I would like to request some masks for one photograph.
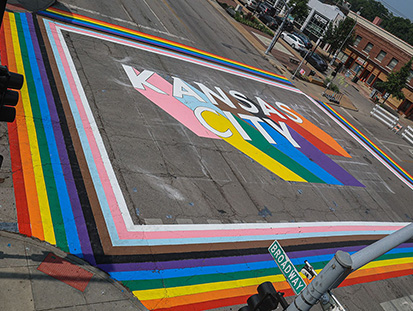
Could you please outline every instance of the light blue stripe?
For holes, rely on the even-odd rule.
[[[113,219],[109,209],[108,203],[104,191],[94,160],[80,116],[71,88],[64,70],[63,64],[61,59],[49,25],[45,20],[45,26],[54,55],[56,62],[69,104],[79,137],[89,170],[96,192],[111,240],[115,244],[119,239]]]
[[[120,281],[142,280],[161,279],[184,277],[190,277],[198,275],[220,274],[265,269],[277,269],[276,261],[270,260],[269,261],[249,262],[241,264],[225,265],[213,266],[197,267],[174,269],[150,270],[127,271],[117,272],[109,272],[110,276]],[[297,268],[304,264],[305,259],[306,260],[313,265],[324,262],[328,262],[334,255],[336,249],[332,249],[332,253],[323,255],[308,256],[290,259],[293,265]],[[405,248],[397,250],[394,249],[386,254],[396,253],[400,254],[413,252],[413,248]],[[356,252],[348,252],[352,254]]]
[[[29,61],[33,77],[41,113],[43,126],[47,142],[50,155],[51,164],[61,209],[68,246],[71,253],[79,253],[81,250],[80,241],[78,236],[68,192],[61,165],[50,115],[40,73],[33,45],[26,14],[20,14],[21,24],[26,42]],[[59,224],[52,224],[55,226]]]
[[[118,240],[116,246],[145,246],[168,245],[204,244],[215,243],[254,241],[271,241],[275,239],[279,240],[301,238],[323,237],[330,236],[334,236],[373,235],[388,235],[394,231],[374,231],[370,232],[362,231],[344,231],[342,232],[325,232],[289,234],[250,236],[249,235],[243,236],[221,237],[207,237],[199,238],[177,239],[161,239],[143,240],[139,239],[123,240]]]

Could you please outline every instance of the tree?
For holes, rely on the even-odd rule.
[[[333,26],[331,22],[329,25],[324,35],[324,42],[330,44],[330,54],[340,48],[343,50],[354,42],[354,30],[355,20],[347,17],[346,19],[340,21],[337,25]]]
[[[309,13],[308,2],[310,0],[292,0],[288,2],[288,5],[293,8],[291,12],[291,14],[294,18],[295,19],[303,19],[307,17]]]
[[[402,90],[406,85],[407,80],[409,76],[413,61],[412,57],[399,71],[390,73],[387,78],[387,81],[381,82],[376,83],[377,87],[382,89],[386,92],[390,94],[400,100],[406,99]],[[388,99],[386,98],[384,102]]]

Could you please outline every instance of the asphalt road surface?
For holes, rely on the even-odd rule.
[[[277,76],[267,77],[263,70],[275,70],[227,20],[225,13],[215,2],[204,0],[170,1],[127,0],[103,1],[59,1],[57,8],[180,43],[203,51],[200,58],[193,57],[187,52],[174,51],[175,43],[164,49],[144,44],[135,44],[111,35],[82,32],[81,25],[63,26],[40,22],[40,31],[51,47],[46,49],[59,94],[66,93],[68,105],[62,100],[66,116],[72,114],[67,121],[75,152],[82,149],[85,155],[77,158],[83,177],[87,166],[91,174],[84,181],[89,201],[102,203],[98,187],[93,198],[87,180],[96,185],[98,176],[111,211],[110,196],[105,187],[113,187],[113,201],[125,207],[111,224],[104,211],[95,218],[101,246],[108,255],[102,262],[102,267],[118,254],[122,263],[138,253],[122,247],[141,245],[137,238],[130,245],[122,240],[130,236],[126,232],[109,252],[109,242],[117,241],[111,230],[119,230],[120,217],[130,218],[126,229],[148,226],[206,224],[221,228],[234,224],[254,224],[255,228],[269,228],[274,224],[292,224],[300,222],[412,222],[412,186],[407,178],[397,176],[385,163],[386,156],[376,150],[370,151],[321,105],[293,87],[288,81]],[[336,296],[351,310],[381,310],[381,303],[411,295],[411,274],[399,277],[336,289]],[[340,110],[338,112],[409,173],[413,173],[413,147],[369,116],[367,107],[357,112]],[[259,68],[238,70],[239,63],[221,64],[219,58],[208,63],[209,53]],[[80,102],[87,103],[76,112],[67,90],[77,87]],[[149,301],[158,294],[135,288],[137,298]],[[99,167],[105,167],[109,176],[100,175]],[[90,164],[90,157],[97,157],[97,164]],[[223,307],[219,310],[236,310],[238,307]],[[173,258],[182,259],[176,253],[172,250]],[[324,235],[317,243],[329,238]],[[73,137],[75,128],[79,138]]]

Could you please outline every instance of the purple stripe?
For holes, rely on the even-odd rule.
[[[107,272],[139,271],[146,270],[157,270],[178,269],[209,266],[217,266],[237,264],[247,264],[253,262],[269,261],[273,260],[270,254],[250,255],[244,256],[224,257],[199,259],[158,262],[129,263],[111,264],[99,264],[97,267]],[[339,250],[350,252],[355,252],[365,247],[365,245],[354,246],[313,250],[290,252],[287,253],[290,259],[295,258],[303,258],[320,255],[334,255]],[[395,248],[413,248],[413,243],[404,243]]]
[[[62,131],[60,125],[60,120],[58,116],[54,100],[43,60],[33,22],[32,15],[27,13],[26,15],[38,64],[39,70],[41,75],[50,115],[61,165],[71,203],[77,230],[82,250],[81,253],[86,261],[93,265],[96,265],[96,263],[91,246],[83,213],[74,180],[66,148]]]
[[[332,160],[326,155],[313,145],[305,139],[298,133],[290,127],[289,128],[290,132],[293,138],[301,147],[300,151],[326,171],[328,172],[338,180],[345,185],[349,186],[353,186],[364,187],[361,183],[346,171]]]

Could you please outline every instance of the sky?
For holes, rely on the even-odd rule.
[[[382,3],[387,9],[393,13],[393,15],[398,16],[410,19],[413,23],[413,0],[377,0],[377,1]]]

